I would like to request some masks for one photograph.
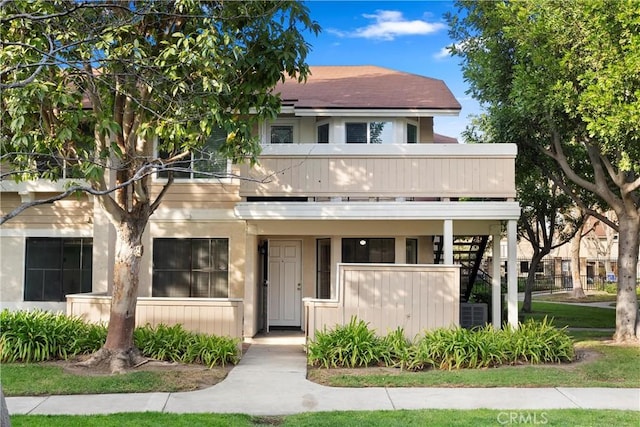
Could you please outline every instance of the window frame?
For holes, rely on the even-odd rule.
[[[416,144],[420,143],[420,132],[419,121],[407,120],[405,122],[405,132],[404,139],[406,144]],[[409,126],[411,126],[415,127],[416,131],[415,132],[415,136],[416,140],[413,142],[409,142]]]
[[[27,237],[25,241],[25,254],[23,288],[23,301],[34,302],[64,302],[68,294],[92,292],[93,254],[93,238],[83,237]],[[34,266],[32,260],[34,252],[38,249],[33,246],[38,242],[45,242],[56,245],[57,266]],[[74,268],[70,268],[66,263],[67,254],[64,250],[72,246],[73,242],[79,242],[78,260],[80,264]],[[79,275],[80,282],[77,286],[77,291],[65,291],[69,286],[64,283],[73,280],[73,271]],[[32,298],[36,291],[31,288],[35,286],[38,272],[41,276],[40,283],[42,299]],[[58,298],[45,298],[48,286],[58,286],[56,292]],[[48,255],[54,254],[48,249],[42,252]],[[85,251],[89,251],[91,256],[85,257]],[[51,279],[56,279],[53,285]],[[33,278],[33,284],[29,278]]]
[[[315,136],[315,143],[318,144],[331,144],[332,129],[332,125],[329,120],[324,120],[316,123],[316,128],[315,126],[316,131]],[[320,127],[324,127],[325,125],[327,128],[327,142],[320,142],[319,137],[319,131]]]
[[[187,238],[159,237],[152,240],[153,253],[151,262],[152,266],[151,292],[153,297],[200,298],[229,298],[230,288],[230,239],[226,237],[201,237]],[[188,269],[178,266],[164,265],[160,269],[157,265],[161,252],[166,256],[162,249],[155,245],[163,240],[168,244],[178,247],[178,243],[187,243],[189,247],[188,253],[183,255],[188,257]],[[188,296],[183,296],[172,287],[162,288],[163,284],[156,281],[164,279],[158,276],[163,273],[170,275],[183,275],[188,278]],[[220,273],[226,273],[226,296],[211,296],[215,286],[214,282]],[[209,249],[206,258],[209,267],[198,265],[201,260],[194,259],[197,251],[194,244],[207,242]],[[198,279],[203,277],[202,273],[208,274],[208,296],[198,296]],[[216,246],[220,244],[226,245],[226,252],[213,252],[214,240]],[[221,261],[215,256],[221,256],[226,262],[225,268],[215,268],[216,263]],[[185,259],[179,260],[184,263]]]
[[[405,264],[419,264],[419,239],[415,237],[407,237],[405,240],[405,249],[406,253]],[[413,255],[413,259],[409,260],[411,253]]]
[[[369,118],[365,120],[359,120],[355,119],[349,119],[344,122],[344,144],[364,144],[387,145],[396,145],[395,138],[396,125],[396,121],[386,118],[374,119],[376,118]],[[380,141],[382,142],[371,142],[371,128],[373,123],[387,123],[391,125],[390,129],[392,141],[390,142]],[[366,142],[350,142],[348,137],[349,133],[348,129],[349,125],[361,125],[365,123],[366,133]]]
[[[393,237],[359,237],[355,238],[341,238],[341,245],[342,250],[341,261],[343,263],[371,263],[394,264],[396,263],[395,242],[397,240]],[[353,260],[346,259],[346,255],[348,252],[345,245],[353,243]],[[372,252],[377,250],[380,250],[380,256],[381,260],[372,259]],[[362,255],[364,251],[360,251],[358,255],[358,249],[366,250],[366,260],[357,259]],[[390,250],[389,253],[385,253],[385,243]]]
[[[333,290],[331,278],[332,255],[331,253],[332,245],[331,238],[316,238],[316,298],[321,299],[332,299]],[[328,252],[327,254],[323,253],[321,248]],[[326,259],[323,255],[327,255]]]
[[[300,123],[298,119],[287,118],[281,119],[280,118],[273,121],[263,123],[261,129],[261,141],[262,145],[287,145],[296,144],[300,143]],[[292,128],[292,143],[271,143],[271,126],[288,126]]]
[[[202,161],[202,158],[194,160],[192,152],[189,156],[190,167],[191,171],[187,172],[180,172],[183,173],[188,173],[189,177],[183,176],[174,176],[174,182],[179,183],[197,182],[200,183],[214,183],[229,184],[232,180],[230,176],[232,161],[229,159],[224,159],[216,149],[216,153],[210,153],[209,151],[202,149],[203,153],[216,154],[221,162],[226,160],[226,167],[220,173],[226,176],[218,178],[206,176],[202,177],[195,176],[201,172],[195,171],[194,162]],[[168,182],[168,176],[162,176],[163,172],[159,171],[153,174],[153,180],[156,182]],[[159,139],[155,137],[154,144],[154,152],[157,157],[160,157],[160,152],[158,148],[159,144]],[[213,134],[209,136],[212,138]]]

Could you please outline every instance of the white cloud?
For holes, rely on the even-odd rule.
[[[367,26],[359,28],[351,32],[346,32],[333,29],[328,30],[332,33],[342,37],[352,37],[383,40],[394,40],[396,37],[414,35],[423,35],[432,34],[447,27],[444,23],[437,22],[431,23],[424,20],[406,20],[401,11],[383,10],[378,10],[373,14],[364,14],[361,16],[376,21]]]
[[[438,52],[433,55],[434,59],[435,59],[439,60],[448,58],[451,56],[448,45],[444,47],[442,47]]]

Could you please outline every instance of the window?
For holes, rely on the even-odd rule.
[[[29,164],[28,169],[36,169],[39,177],[47,179],[83,179],[87,177],[80,167],[90,161],[93,165],[93,153],[94,139],[93,126],[87,122],[81,122],[76,130],[66,143],[64,149],[53,151],[47,154],[29,156]]]
[[[218,129],[213,131],[203,146],[193,149],[189,155],[171,164],[172,172],[175,179],[214,179],[220,174],[226,174],[228,169],[228,162],[226,158],[219,153],[219,149],[226,141],[226,132],[222,129]],[[162,158],[168,158],[178,153],[171,153],[161,150],[158,155]],[[164,178],[168,178],[169,171],[159,171],[157,177]]]
[[[344,238],[342,241],[342,262],[347,263],[395,263],[395,239],[391,238]]]
[[[91,292],[92,279],[92,239],[56,238],[28,238],[26,242],[26,255],[24,301],[65,301],[65,295],[75,293]]]
[[[393,126],[391,122],[356,122],[346,123],[346,143],[355,143],[388,144],[393,143]]]
[[[210,239],[206,238],[188,239],[159,238],[153,240],[153,270],[152,297],[183,297],[224,298],[228,297],[228,239]]]
[[[329,143],[329,124],[328,123],[317,126],[317,143]]]
[[[409,123],[407,125],[407,143],[410,144],[414,144],[418,142],[417,139],[417,126],[413,124]]]
[[[331,298],[331,283],[330,279],[331,269],[331,239],[317,239],[316,281],[317,291],[316,290],[317,298],[326,299]]]
[[[293,137],[294,129],[293,125],[273,125],[270,129],[270,143],[275,144],[289,144],[293,143]]]
[[[418,264],[418,239],[414,238],[406,238],[406,264]]]

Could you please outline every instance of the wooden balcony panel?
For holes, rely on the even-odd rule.
[[[515,198],[515,149],[509,143],[504,150],[479,145],[467,146],[461,144],[443,149],[439,146],[435,148],[421,146],[377,147],[373,153],[366,152],[371,146],[332,149],[327,147],[304,154],[292,147],[279,147],[261,155],[259,164],[250,170],[244,165],[240,173],[253,179],[240,182],[240,197],[247,197],[409,197],[462,197]]]

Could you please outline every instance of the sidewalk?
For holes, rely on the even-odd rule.
[[[209,388],[192,392],[84,395],[37,397],[10,397],[6,399],[10,414],[106,414],[124,412],[143,412],[147,411],[177,413],[242,413],[252,415],[282,415],[314,411],[417,409],[472,409],[485,408],[503,410],[534,410],[572,408],[593,409],[640,410],[640,389],[592,388],[346,388],[325,387],[306,380],[306,358],[300,342],[274,337],[255,340],[240,362],[221,383]]]

